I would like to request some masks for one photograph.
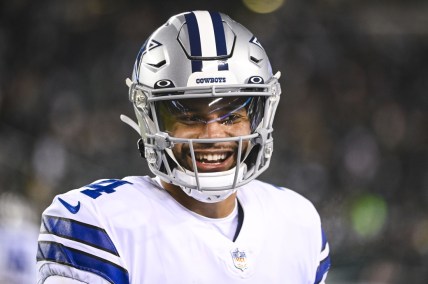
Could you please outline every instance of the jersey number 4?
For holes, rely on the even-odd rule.
[[[98,198],[100,196],[104,193],[108,193],[109,194],[115,192],[115,188],[116,188],[125,184],[133,184],[127,181],[115,179],[106,179],[108,180],[104,180],[84,186],[89,189],[87,189],[80,191],[84,194],[94,199]]]

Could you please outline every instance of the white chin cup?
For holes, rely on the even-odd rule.
[[[190,188],[180,185],[180,188],[188,195],[199,201],[207,203],[213,203],[223,201],[232,194],[236,192],[237,188],[232,188],[234,182],[236,171],[236,167],[235,167],[227,171],[220,172],[198,173],[197,175],[199,182],[199,190]],[[191,171],[185,171],[175,168],[172,173],[174,177],[180,184],[190,184],[197,188],[195,173]],[[240,166],[236,183],[238,184],[242,181],[247,169],[246,163],[242,163]],[[229,187],[229,189],[221,190],[215,190],[221,187]]]

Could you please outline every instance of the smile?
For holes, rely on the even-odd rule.
[[[211,153],[207,154],[203,153],[197,153],[196,152],[195,157],[198,162],[205,163],[220,163],[226,160],[229,155],[230,154],[224,153]]]

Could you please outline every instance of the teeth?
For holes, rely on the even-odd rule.
[[[225,154],[196,154],[196,159],[200,161],[215,162],[221,161],[225,159],[226,159],[227,155]]]

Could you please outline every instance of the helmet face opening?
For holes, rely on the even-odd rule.
[[[262,116],[263,109],[259,108],[260,104],[257,104],[258,98],[252,97],[220,97],[216,98],[202,98],[160,101],[156,103],[156,116],[158,123],[159,131],[167,133],[171,137],[175,138],[194,139],[192,152],[188,143],[176,143],[172,149],[173,154],[179,165],[187,170],[195,171],[195,164],[198,172],[215,172],[226,171],[236,166],[239,151],[241,157],[245,157],[245,152],[249,147],[249,140],[244,142],[240,147],[237,139],[230,141],[221,141],[225,138],[246,136],[252,134],[252,127],[261,121],[255,121]],[[202,143],[200,139],[208,139],[210,143]],[[195,160],[191,159],[193,153]]]

